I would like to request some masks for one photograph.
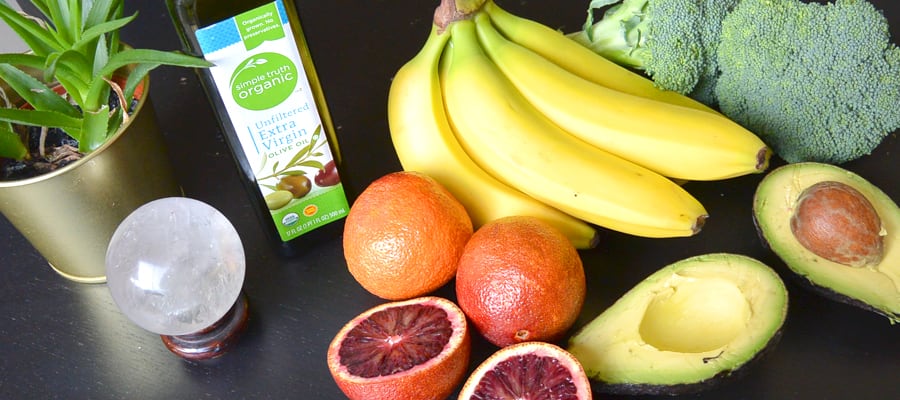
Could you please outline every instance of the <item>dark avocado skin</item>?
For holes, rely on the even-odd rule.
[[[886,312],[857,299],[844,295],[826,287],[818,285],[808,279],[797,274],[790,274],[789,279],[804,289],[809,291],[829,300],[849,305],[853,307],[878,314],[893,320],[900,318],[900,314],[894,314]]]
[[[827,287],[821,286],[798,274],[792,273],[787,278],[794,282],[799,286],[814,293],[825,298],[884,316],[891,319],[896,319],[900,318],[900,314],[894,314],[883,311],[857,299],[839,293]],[[772,247],[766,239],[760,227],[756,217],[754,214],[753,222],[760,241],[764,248],[771,251]]]
[[[738,380],[752,370],[754,365],[767,357],[777,346],[780,341],[784,327],[784,324],[772,337],[763,349],[759,352],[749,361],[732,370],[723,371],[711,378],[699,382],[670,385],[628,384],[611,384],[592,380],[591,384],[594,392],[615,395],[638,396],[642,395],[661,396],[676,396],[692,394],[706,391],[715,387],[726,384],[731,381]]]

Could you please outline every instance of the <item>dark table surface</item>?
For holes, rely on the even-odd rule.
[[[0,216],[0,398],[131,399],[266,398],[343,399],[328,372],[325,359],[327,345],[342,325],[360,312],[383,301],[363,290],[347,272],[339,237],[296,259],[283,260],[271,252],[237,177],[237,172],[193,71],[163,67],[152,72],[151,96],[186,195],[209,203],[227,215],[239,230],[247,251],[248,270],[244,288],[250,302],[252,314],[248,330],[234,351],[210,363],[183,362],[163,347],[159,337],[132,324],[115,306],[105,285],[76,284],[55,274],[41,257],[7,221]],[[439,1],[401,0],[297,2],[346,158],[349,187],[358,194],[371,180],[401,168],[390,142],[386,119],[386,97],[393,73],[420,48],[428,32],[432,11]],[[900,399],[900,331],[883,317],[816,296],[787,280],[791,306],[780,344],[739,379],[687,399]],[[691,183],[686,187],[705,205],[712,216],[701,234],[685,239],[642,239],[605,231],[598,249],[582,252],[588,279],[588,298],[576,326],[583,325],[653,270],[682,258],[710,252],[735,252],[758,258],[786,276],[784,265],[758,242],[751,219],[751,200],[759,175],[719,182]],[[140,17],[123,31],[123,39],[135,46],[169,50],[181,48],[162,1],[127,1],[130,12],[139,9]],[[898,142],[896,131],[871,155],[845,165],[877,185],[897,201],[900,197]],[[588,1],[522,1],[500,1],[506,9],[568,32],[580,28]],[[890,0],[873,1],[894,22],[893,37],[900,38],[900,6]],[[472,367],[496,349],[476,338]],[[452,284],[436,293],[453,298]]]

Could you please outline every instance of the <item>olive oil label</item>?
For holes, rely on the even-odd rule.
[[[349,209],[346,197],[310,86],[282,1],[278,0],[195,31],[205,59],[215,64],[210,72],[247,159],[254,172],[259,189],[264,198],[283,241],[288,241],[316,228],[345,217]]]

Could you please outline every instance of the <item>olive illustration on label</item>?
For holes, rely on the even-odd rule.
[[[320,169],[317,173],[314,178],[315,184],[321,187],[333,186],[339,183],[340,179],[335,162],[332,160],[325,164],[324,168]]]
[[[329,154],[320,149],[328,144],[322,135],[322,129],[321,125],[314,130],[307,143],[298,149],[288,161],[276,159],[270,168],[265,165],[269,157],[263,157],[263,162],[256,175],[261,187],[267,188],[273,192],[266,196],[267,206],[272,210],[276,210],[287,205],[291,199],[299,199],[309,194],[313,188],[313,183],[309,176],[314,171],[318,171],[314,178],[318,187],[333,186],[340,182],[336,166],[334,161],[326,158]],[[292,197],[284,202],[286,192]],[[261,173],[266,169],[270,169],[270,172]],[[277,180],[273,185],[270,180]],[[326,159],[329,161],[323,164]]]
[[[308,177],[304,175],[289,175],[281,177],[276,187],[280,191],[289,191],[293,196],[293,198],[301,198],[308,194],[312,188],[312,184]]]
[[[265,198],[266,204],[269,210],[277,210],[287,205],[293,198],[292,192],[285,190],[278,190],[269,194]]]

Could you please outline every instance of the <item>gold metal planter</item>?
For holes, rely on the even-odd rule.
[[[137,207],[161,197],[181,196],[181,190],[175,178],[164,142],[156,122],[156,117],[148,98],[149,88],[145,79],[143,95],[131,119],[117,134],[98,149],[76,162],[51,173],[32,178],[15,181],[0,181],[0,210],[11,222],[44,257],[55,270],[65,277],[77,282],[94,283],[105,283],[105,255],[110,238],[120,222]]]

